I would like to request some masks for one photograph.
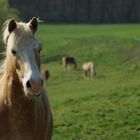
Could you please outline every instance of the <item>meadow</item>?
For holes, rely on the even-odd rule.
[[[41,24],[38,32],[38,36],[42,44],[43,49],[41,53],[41,57],[43,64],[50,72],[50,79],[45,84],[48,93],[54,116],[54,127],[53,140],[140,140],[140,24],[107,25],[55,25]],[[82,63],[86,61],[93,61],[96,66],[97,76],[91,80],[87,80],[83,78],[83,72],[81,68]],[[75,57],[78,64],[78,69],[71,71],[64,71],[62,66],[61,59],[65,55],[70,55]]]

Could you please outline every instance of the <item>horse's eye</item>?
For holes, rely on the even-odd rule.
[[[15,50],[11,50],[12,53],[15,57],[17,53]]]

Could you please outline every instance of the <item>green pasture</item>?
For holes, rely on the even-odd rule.
[[[49,97],[53,112],[54,120],[54,127],[53,140],[140,140],[140,24],[125,25],[50,25],[44,24],[39,26],[38,36],[43,48],[41,55],[43,64],[50,72],[50,79],[45,84]],[[94,79],[90,80],[83,79],[83,72],[81,68],[82,63],[86,61],[93,61],[96,67],[97,75]],[[71,71],[64,71],[62,66],[61,59],[65,55],[70,55],[75,57],[78,64],[78,69]]]

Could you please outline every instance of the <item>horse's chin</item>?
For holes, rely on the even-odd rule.
[[[28,93],[28,95],[26,96],[31,97],[38,97],[42,94],[38,93],[40,94],[36,93]]]
[[[32,92],[28,90],[28,91],[25,92],[25,95],[28,97],[39,97],[41,94],[41,92]]]

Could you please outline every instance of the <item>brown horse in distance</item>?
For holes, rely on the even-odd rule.
[[[50,75],[50,74],[49,70],[45,69],[42,69],[41,71],[43,79],[46,81],[49,79]]]
[[[62,58],[62,62],[64,67],[64,70],[72,69],[76,69],[77,68],[77,64],[75,58],[70,56],[66,56]]]

